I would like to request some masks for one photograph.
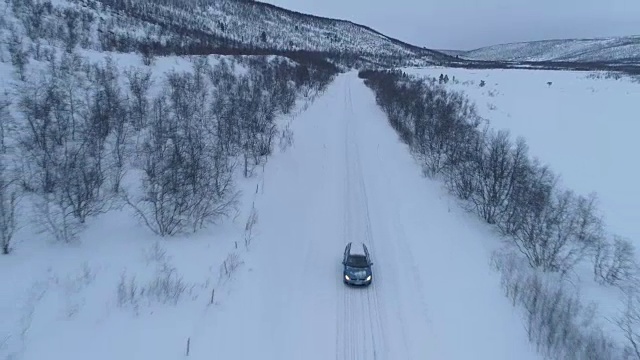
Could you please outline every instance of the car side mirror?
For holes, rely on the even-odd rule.
[[[369,265],[372,266],[373,266],[373,262],[370,262]]]

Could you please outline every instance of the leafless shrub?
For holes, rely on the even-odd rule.
[[[154,278],[147,285],[145,289],[146,294],[150,299],[160,303],[170,303],[176,306],[188,287],[181,276],[177,274],[176,268],[165,262],[159,265],[160,266]]]
[[[584,306],[579,299],[578,294],[571,294],[561,281],[554,281],[521,264],[522,260],[510,251],[500,251],[493,254],[491,263],[493,268],[501,274],[501,285],[514,306],[518,305],[524,308],[525,324],[529,339],[543,356],[550,359],[613,359],[619,357],[621,351],[616,343],[605,335],[594,323],[595,305]]]
[[[22,38],[14,27],[10,27],[10,35],[7,43],[7,47],[11,56],[11,61],[15,68],[20,80],[26,80],[26,67],[29,62],[29,54],[27,50],[25,50],[25,46]]]
[[[12,251],[12,239],[18,225],[16,215],[19,190],[17,178],[6,164],[6,148],[3,141],[3,133],[0,131],[0,161],[0,253],[6,255]],[[0,130],[2,130],[3,125],[0,125]],[[0,117],[0,122],[4,120]]]
[[[591,211],[589,201],[582,197],[577,197],[570,191],[557,192],[551,191],[545,201],[529,208],[521,226],[516,229],[513,234],[514,243],[522,253],[526,255],[531,265],[547,271],[566,273],[585,257],[596,242],[600,233],[599,223]]]
[[[72,207],[66,201],[55,194],[42,196],[37,202],[36,207],[34,212],[35,216],[34,221],[41,226],[40,232],[48,233],[53,236],[56,241],[66,243],[72,243],[78,241],[80,232],[84,229],[84,225],[74,216]]]
[[[635,248],[631,242],[620,237],[615,236],[612,243],[607,242],[604,238],[599,240],[595,247],[593,262],[594,280],[603,285],[619,285],[634,278],[637,273],[637,265],[635,261]]]
[[[244,240],[245,248],[248,249],[251,242],[253,238],[253,229],[255,225],[258,221],[258,214],[254,204],[252,204],[252,208],[249,216],[245,225]]]
[[[131,306],[137,311],[139,307],[139,299],[141,295],[135,276],[128,278],[125,271],[120,276],[120,281],[117,288],[117,299],[118,305],[122,307],[127,306]]]
[[[168,259],[166,252],[166,249],[163,248],[157,240],[153,246],[149,249],[145,251],[145,259],[147,264],[156,263],[165,263]]]
[[[94,281],[96,277],[96,273],[90,266],[88,262],[83,262],[82,266],[79,272],[68,278],[63,285],[66,293],[68,294],[73,293],[77,293],[90,284]]]
[[[5,351],[8,345],[10,338],[11,340],[11,335],[9,334],[5,335],[4,335],[2,339],[0,339],[0,350]]]
[[[123,273],[117,289],[117,300],[120,307],[130,306],[137,311],[142,304],[141,301],[144,299],[147,305],[154,303],[177,305],[190,287],[170,264],[165,263],[160,265],[151,280],[143,284],[138,281],[135,276],[128,277]]]
[[[293,135],[294,136],[293,132],[290,127],[290,124],[287,124],[283,130],[282,130],[280,138],[279,145],[281,151],[284,151],[293,145],[294,139]]]
[[[81,291],[90,285],[96,279],[96,274],[93,269],[89,266],[88,262],[84,262],[79,272],[70,275],[61,284],[64,293],[65,311],[67,317],[71,317],[77,314],[81,309],[85,301],[83,297],[79,295]]]
[[[151,70],[132,69],[124,72],[128,82],[129,92],[131,96],[129,100],[129,114],[131,123],[136,131],[140,131],[147,126],[149,114],[150,106],[148,95],[149,90],[152,84],[151,74]]]
[[[124,193],[124,199],[151,230],[162,236],[171,236],[189,231],[196,231],[205,225],[214,222],[234,209],[237,203],[237,193],[234,189],[233,175],[234,165],[226,154],[223,145],[211,127],[209,115],[206,111],[209,94],[204,79],[204,74],[196,72],[195,76],[188,73],[176,73],[170,74],[160,95],[154,99],[150,121],[150,130],[143,147],[144,171],[142,187],[143,195],[134,199]]]
[[[226,258],[220,266],[220,274],[219,278],[221,279],[225,277],[228,279],[231,277],[238,267],[239,267],[244,263],[236,252],[230,252]]]
[[[154,243],[150,250],[145,252],[147,261],[153,261],[155,268],[153,275],[146,281],[142,282],[137,279],[136,274],[129,277],[123,272],[117,288],[117,300],[120,307],[130,306],[137,312],[140,306],[143,305],[142,301],[146,300],[146,306],[153,303],[177,305],[184,296],[190,294],[195,285],[186,283],[175,267],[171,263],[171,258],[166,255],[166,250],[161,247],[158,243]]]
[[[623,333],[623,334],[627,342],[625,349],[625,355],[629,358],[640,359],[640,299],[638,296],[638,292],[634,287],[626,291],[625,305],[623,313],[614,321]]]
[[[68,242],[74,240],[80,227],[76,223],[84,224],[88,217],[100,214],[107,210],[107,195],[104,188],[106,174],[104,164],[104,145],[114,119],[119,113],[120,99],[113,66],[93,69],[86,61],[77,55],[65,53],[60,60],[53,59],[47,68],[18,87],[20,101],[17,105],[25,121],[19,129],[18,143],[22,154],[21,158],[25,172],[23,181],[25,188],[42,197],[43,206],[39,209],[46,231],[50,231],[54,237]]]

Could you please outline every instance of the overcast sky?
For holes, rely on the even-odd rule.
[[[584,38],[626,35],[640,35],[640,0],[446,0],[442,1],[432,0],[260,0],[293,10],[321,16],[340,18],[369,26],[389,36],[420,46],[436,49],[471,49],[500,43],[561,38]]]

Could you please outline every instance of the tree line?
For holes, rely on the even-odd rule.
[[[630,240],[606,235],[602,218],[598,212],[596,194],[584,196],[561,187],[558,176],[546,165],[529,155],[527,145],[523,137],[512,141],[508,131],[491,129],[486,121],[477,114],[474,104],[462,93],[449,90],[438,79],[414,77],[398,70],[363,70],[358,74],[375,93],[377,103],[387,115],[390,123],[423,166],[425,175],[443,180],[451,194],[457,197],[466,209],[478,215],[487,223],[493,225],[533,269],[562,277],[568,274],[579,264],[585,261],[591,261],[594,279],[602,285],[625,287],[633,281],[637,268],[633,246]],[[575,342],[563,344],[570,346],[580,345],[582,353],[575,349],[572,353],[600,359],[609,358],[610,343],[590,334],[590,339],[580,338]],[[558,345],[551,330],[558,330],[560,323],[548,322],[545,347],[550,348]],[[551,307],[535,308],[539,312],[550,311]],[[578,333],[582,330],[578,327],[572,329]],[[572,306],[571,301],[567,301],[565,306]],[[533,301],[523,297],[522,301]],[[635,326],[640,325],[636,319]]]

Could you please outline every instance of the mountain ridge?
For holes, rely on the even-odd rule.
[[[157,1],[103,0],[46,0],[42,2],[26,1],[22,11],[23,22],[31,21],[32,13],[56,17],[56,23],[69,20],[77,22],[78,32],[87,39],[81,45],[98,51],[139,52],[155,55],[251,54],[314,53],[347,67],[359,67],[364,65],[401,66],[427,65],[448,62],[453,58],[437,51],[418,46],[393,38],[367,26],[347,20],[329,18],[298,12],[258,1],[240,0],[163,0]],[[53,27],[46,36],[55,37]]]
[[[640,63],[640,35],[628,35],[628,36],[585,38],[552,39],[521,42],[515,42],[493,45],[462,52],[459,56],[467,60],[488,61],[523,61],[538,62],[549,61],[580,62],[635,63]]]

